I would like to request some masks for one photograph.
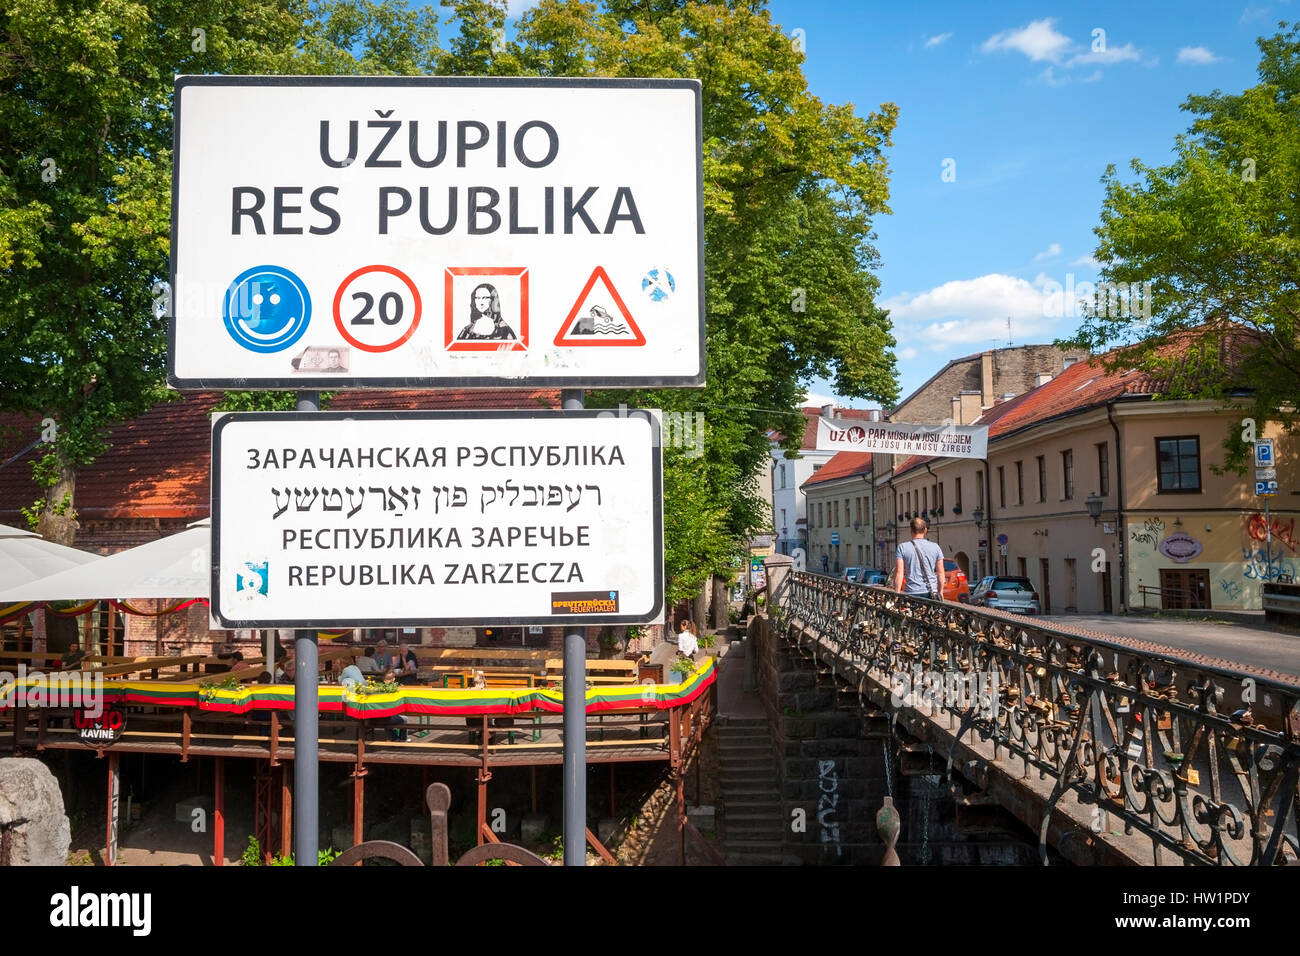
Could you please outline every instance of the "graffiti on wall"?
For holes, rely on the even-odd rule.
[[[1288,576],[1294,581],[1297,569],[1297,561],[1288,556],[1281,545],[1275,544],[1270,552],[1265,545],[1242,547],[1242,557],[1244,566],[1243,575],[1245,579],[1263,581],[1269,580],[1276,581],[1283,576]]]
[[[1267,521],[1262,513],[1256,512],[1245,519],[1247,536],[1254,541],[1265,542],[1271,537],[1272,542],[1283,544],[1293,555],[1297,550],[1298,543],[1295,537],[1295,518],[1272,517]]]
[[[1141,529],[1133,528],[1130,532],[1131,540],[1136,543],[1155,545],[1164,531],[1165,525],[1159,518],[1147,518]]]
[[[1220,587],[1225,596],[1233,603],[1240,603],[1244,592],[1243,586],[1233,581],[1223,578],[1220,582]]]
[[[819,796],[817,816],[821,842],[828,845],[828,849],[833,848],[836,857],[841,855],[839,823],[832,818],[838,806],[839,795],[838,790],[838,777],[834,760],[818,760]]]

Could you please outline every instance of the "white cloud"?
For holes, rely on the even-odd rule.
[[[1096,269],[1101,268],[1101,263],[1090,254],[1077,258],[1068,264],[1073,267],[1086,267]]]
[[[838,397],[831,395],[825,395],[809,391],[804,393],[803,406],[822,406],[827,405],[838,406],[840,403]]]
[[[984,42],[981,48],[985,53],[1015,51],[1027,56],[1033,61],[1059,62],[1071,45],[1069,38],[1054,29],[1055,18],[1049,18],[1034,21],[1019,29],[1007,30],[994,35]]]
[[[927,48],[937,46],[945,42],[953,36],[952,32],[946,32],[927,38],[924,45]]]
[[[971,279],[950,281],[921,293],[903,293],[884,300],[881,305],[890,310],[896,337],[903,343],[916,343],[938,351],[956,344],[987,344],[991,341],[1005,342],[1007,338],[1007,318],[1011,318],[1013,339],[1023,341],[1049,337],[1060,308],[1054,297],[1022,278],[995,273]],[[1044,274],[1035,282],[1046,286],[1050,281]]]
[[[1121,46],[1108,46],[1105,50],[1080,53],[1070,58],[1065,64],[1068,67],[1098,65],[1106,65],[1128,61],[1142,61],[1142,51],[1129,43]]]
[[[1203,46],[1183,47],[1178,50],[1177,63],[1196,65],[1208,65],[1216,62],[1220,62],[1222,58],[1215,55],[1207,48]]]
[[[897,357],[902,360],[910,360],[915,358],[919,354],[917,349],[911,346],[906,346],[898,350]]]
[[[1267,7],[1248,7],[1242,13],[1238,23],[1246,23],[1263,17],[1267,15],[1268,11]]]
[[[1034,261],[1036,262],[1051,258],[1060,255],[1062,248],[1059,243],[1053,242],[1048,248],[1038,253],[1034,257]]]

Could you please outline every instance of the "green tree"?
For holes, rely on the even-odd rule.
[[[475,14],[462,18],[458,49],[478,56],[489,73],[502,61],[513,71],[535,75],[692,77],[702,83],[708,385],[703,391],[606,391],[590,396],[589,405],[612,406],[619,402],[686,413],[702,411],[708,421],[702,458],[669,449],[665,453],[665,536],[669,602],[694,594],[710,573],[727,573],[752,533],[772,528],[772,517],[757,488],[757,474],[768,465],[768,430],[780,430],[797,449],[805,425],[798,406],[812,377],[830,377],[841,394],[890,402],[897,396],[889,318],[874,302],[876,253],[870,244],[872,216],[887,212],[888,168],[884,154],[898,115],[892,103],[862,118],[851,105],[824,105],[807,89],[801,45],[778,29],[763,3],[632,2],[570,3],[544,0],[526,14],[507,43],[498,31],[503,21],[485,12],[494,5],[475,0],[462,6]]]
[[[19,0],[0,15],[6,45],[0,68],[0,223],[0,408],[56,417],[60,433],[37,469],[48,493],[42,530],[68,542],[76,525],[54,513],[75,487],[75,473],[102,450],[105,427],[139,414],[163,397],[164,326],[155,307],[156,283],[167,272],[172,73],[424,73],[487,75],[695,77],[703,84],[708,387],[701,391],[607,392],[591,396],[591,405],[633,404],[706,415],[703,456],[674,448],[665,452],[667,560],[670,601],[692,593],[710,572],[727,570],[747,536],[772,525],[754,481],[767,462],[769,429],[782,430],[795,448],[804,426],[797,408],[812,377],[830,377],[841,394],[892,402],[897,392],[889,320],[877,306],[870,218],[887,211],[888,169],[884,154],[898,115],[892,103],[862,118],[851,105],[825,105],[808,92],[800,44],[781,32],[762,2],[564,2],[543,0],[508,31],[505,5],[493,0],[461,0],[448,4],[457,27],[445,50],[438,46],[435,14],[397,2],[258,2],[89,0],[60,7],[52,24],[48,5]],[[52,181],[41,176],[47,156],[60,171]],[[239,395],[231,403],[247,408],[265,398]]]
[[[75,474],[104,450],[104,430],[167,399],[164,377],[169,236],[173,83],[175,74],[416,71],[430,69],[437,52],[434,13],[395,3],[304,3],[299,0],[92,0],[61,3],[15,0],[0,11],[0,332],[0,409],[55,419],[57,432],[34,468],[38,484],[47,491],[39,506],[38,529],[52,540],[70,544],[75,536]]]
[[[1151,370],[1164,398],[1218,399],[1259,421],[1280,420],[1289,431],[1295,426],[1300,377],[1300,236],[1296,230],[1300,209],[1300,30],[1283,23],[1278,34],[1260,40],[1259,84],[1239,94],[1216,93],[1188,98],[1182,108],[1197,116],[1188,133],[1176,138],[1174,162],[1156,168],[1132,161],[1139,182],[1123,183],[1112,166],[1107,171],[1096,258],[1103,263],[1102,281],[1119,284],[1150,283],[1150,296],[1137,317],[1097,301],[1073,342],[1098,350],[1119,345],[1111,366]],[[1230,466],[1245,468],[1247,450],[1237,425],[1225,440]]]

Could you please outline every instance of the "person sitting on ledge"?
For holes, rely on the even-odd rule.
[[[65,670],[76,669],[81,663],[85,657],[85,652],[81,649],[78,641],[74,639],[63,653],[61,657],[61,668]]]

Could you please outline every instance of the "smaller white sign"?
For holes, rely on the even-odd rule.
[[[1256,481],[1275,481],[1277,478],[1277,472],[1275,468],[1270,467],[1268,468],[1257,468],[1255,476]]]
[[[221,627],[335,627],[496,626],[581,623],[640,624],[657,620],[663,604],[662,481],[657,412],[572,411],[248,413],[217,418],[213,432],[212,610]]]
[[[959,426],[953,425],[933,426],[878,422],[862,422],[822,417],[818,421],[817,450],[866,452],[982,459],[987,455],[988,426]]]

